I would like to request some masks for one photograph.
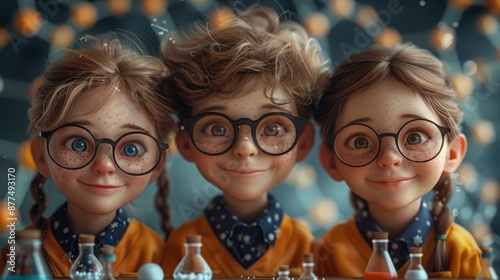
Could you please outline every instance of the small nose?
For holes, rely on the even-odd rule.
[[[396,137],[387,137],[384,142],[382,138],[380,145],[380,151],[377,157],[377,164],[381,167],[387,168],[388,167],[397,166],[401,165],[403,158],[396,145]]]
[[[106,174],[113,174],[116,172],[116,168],[113,157],[113,150],[111,146],[109,145],[101,145],[97,147],[96,155],[94,159],[93,158],[92,169],[94,173],[103,175]]]
[[[258,153],[258,149],[252,138],[250,129],[251,128],[247,127],[244,129],[240,127],[239,135],[234,147],[233,148],[233,154],[238,157],[243,157],[256,156]]]

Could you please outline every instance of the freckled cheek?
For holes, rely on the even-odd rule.
[[[442,172],[444,168],[444,160],[437,160],[428,166],[430,170],[434,171],[435,172],[437,171]]]
[[[83,171],[81,170],[73,170],[57,169],[59,170],[55,170],[55,172],[51,172],[51,174],[54,180],[60,182],[67,182],[75,180],[80,177],[83,173]]]
[[[442,167],[445,163],[447,159],[448,158],[447,153],[442,152],[439,154],[433,159],[428,162],[430,166],[431,165],[432,165],[437,168]]]
[[[206,170],[210,170],[210,172],[214,172],[216,168],[215,167],[219,166],[216,161],[215,158],[206,156],[207,155],[202,155],[204,156],[199,156],[197,160],[195,162],[198,167]]]
[[[348,182],[352,182],[353,183],[358,181],[362,178],[364,178],[360,175],[362,174],[352,173],[348,173],[350,174],[344,174],[344,181]]]
[[[292,152],[279,156],[275,157],[271,157],[273,158],[271,165],[271,168],[275,169],[277,173],[286,172],[290,172],[294,165],[296,161],[296,154]]]

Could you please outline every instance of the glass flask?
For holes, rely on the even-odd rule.
[[[51,280],[53,279],[49,271],[41,251],[41,231],[36,228],[28,228],[15,234],[15,243],[8,246],[9,250],[6,263],[3,271],[1,275],[1,279],[8,280]]]
[[[277,276],[276,280],[291,280],[291,278],[289,276],[290,272],[289,271],[289,266],[287,265],[280,265],[279,267],[278,274],[278,278]]]
[[[495,271],[493,267],[494,254],[493,249],[494,248],[488,247],[483,247],[482,250],[482,268],[476,278],[476,280],[487,279],[498,279],[498,276]]]
[[[81,234],[79,237],[79,255],[75,261],[72,265],[70,269],[70,278],[73,280],[102,280],[104,276],[104,269],[102,265],[95,255],[94,252],[94,235],[86,234]]]
[[[311,253],[307,253],[305,254],[304,255],[303,268],[303,272],[299,279],[300,280],[314,280],[318,279],[316,275],[314,273],[314,265],[313,254]]]
[[[113,274],[113,267],[116,260],[115,249],[113,246],[108,245],[104,245],[101,249],[100,259],[102,264],[104,268],[104,273],[103,280],[116,280],[116,279]]]
[[[187,279],[192,280],[205,280],[212,279],[212,273],[211,269],[208,265],[204,259],[201,254],[201,235],[186,235],[185,254],[183,258],[179,263],[175,269],[172,277],[176,280],[183,280]]]
[[[410,264],[404,276],[404,280],[417,280],[421,279],[423,280],[428,279],[428,276],[423,266],[422,265],[422,259],[423,255],[421,247],[411,247],[410,250],[409,258]]]
[[[388,251],[388,232],[373,232],[372,244],[373,248],[372,254],[370,258],[364,273],[363,279],[368,280],[398,280],[398,275],[393,264]]]

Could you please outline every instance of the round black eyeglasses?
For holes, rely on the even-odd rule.
[[[388,133],[378,134],[374,129],[367,125],[362,123],[355,123],[347,125],[343,127],[331,137],[329,137],[328,142],[334,153],[339,160],[347,166],[356,167],[361,167],[370,164],[379,155],[381,148],[381,142],[383,137],[394,137],[397,148],[403,157],[410,161],[420,163],[429,161],[433,159],[441,152],[444,142],[444,138],[446,134],[451,132],[450,128],[444,127],[426,119],[413,119],[404,124],[397,133]]]
[[[112,146],[113,158],[115,165],[126,174],[137,176],[147,174],[156,168],[160,161],[162,153],[168,148],[168,144],[161,142],[147,133],[139,131],[130,132],[123,135],[115,141],[108,138],[104,138],[96,139],[90,131],[84,127],[74,124],[67,124],[47,132],[40,132],[39,135],[47,140],[47,149],[51,160],[59,166],[66,169],[73,170],[80,169],[91,163],[96,156],[99,145],[106,143]]]
[[[248,125],[251,129],[253,141],[260,150],[267,154],[277,156],[287,153],[294,148],[304,127],[308,124],[308,120],[306,119],[282,112],[276,112],[265,114],[255,121],[247,118],[242,118],[237,120],[233,120],[221,113],[215,112],[206,112],[185,119],[181,121],[181,130],[187,130],[194,145],[199,151],[205,154],[214,156],[225,153],[231,149],[235,144],[238,138],[239,128],[243,125]]]

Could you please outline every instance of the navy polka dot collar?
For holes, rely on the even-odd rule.
[[[66,202],[56,210],[50,219],[50,227],[55,238],[66,254],[67,258],[74,262],[78,256],[79,252],[78,241],[79,235],[71,225],[67,216],[67,202]],[[117,244],[123,236],[130,222],[130,219],[125,211],[122,208],[118,209],[114,219],[102,232],[95,237],[95,243],[94,252],[97,257],[99,257],[101,249],[103,245],[109,245],[116,247]]]
[[[413,221],[400,236],[395,239],[389,240],[388,249],[396,269],[397,270],[403,266],[408,259],[409,252],[409,248],[413,246],[416,247],[421,247],[432,230],[433,222],[432,216],[430,210],[425,202],[422,202],[419,212]],[[356,225],[360,233],[368,244],[372,247],[372,233],[375,231],[383,231],[371,217],[368,211],[368,206],[365,202],[365,206],[356,214]]]
[[[205,210],[205,214],[214,233],[233,256],[245,269],[249,267],[263,255],[269,246],[274,246],[284,214],[278,201],[276,201],[272,195],[268,195],[269,201],[268,206],[254,223],[248,224],[240,220],[227,209],[223,201],[222,194],[213,199],[209,206]]]

